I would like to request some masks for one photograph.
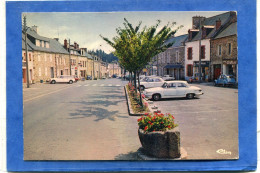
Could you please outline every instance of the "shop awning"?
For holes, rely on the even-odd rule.
[[[163,67],[166,68],[173,68],[174,70],[174,68],[178,69],[183,68],[183,65],[179,64],[169,64]]]

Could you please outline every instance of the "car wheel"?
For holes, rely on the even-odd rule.
[[[161,99],[161,95],[159,94],[155,94],[152,96],[153,100],[157,101]]]
[[[51,84],[55,84],[56,82],[57,81],[53,80],[52,79]]]
[[[143,86],[144,85],[140,86],[140,90],[144,90],[146,88]]]
[[[70,79],[69,84],[72,84],[74,82],[71,80]]]
[[[186,95],[186,98],[189,99],[193,99],[194,98],[194,94],[190,93]]]

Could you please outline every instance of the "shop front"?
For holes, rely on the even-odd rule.
[[[204,81],[208,81],[209,79],[209,69],[210,61],[201,61],[201,80]],[[195,61],[193,62],[194,72],[194,78],[195,80],[199,80],[199,61]]]
[[[166,64],[168,65],[164,66],[164,75],[169,75],[173,77],[177,80],[185,79],[184,78],[184,69],[183,65],[179,64]]]

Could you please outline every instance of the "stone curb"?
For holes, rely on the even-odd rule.
[[[143,113],[134,113],[133,108],[132,110],[130,99],[128,95],[128,93],[125,85],[124,87],[126,98],[128,110],[130,116],[141,116],[145,114]],[[148,108],[151,113],[152,111],[150,110],[152,110],[149,104],[146,100],[143,99],[143,102],[148,104]]]
[[[151,156],[148,155],[144,153],[143,149],[142,147],[138,149],[137,153],[138,157],[142,159],[143,160],[186,160],[187,158],[187,154],[186,150],[182,147],[180,148],[181,156],[180,158],[176,158],[172,159],[168,158],[158,158]]]

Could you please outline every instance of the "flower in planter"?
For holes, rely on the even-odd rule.
[[[145,116],[143,116],[137,120],[140,129],[144,130],[144,132],[162,131],[166,131],[174,128],[178,126],[174,121],[175,119],[173,115],[169,114],[165,114],[165,115],[161,113],[146,113]]]

